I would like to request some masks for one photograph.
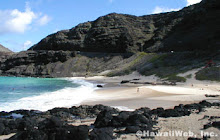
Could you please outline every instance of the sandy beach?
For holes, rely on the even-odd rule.
[[[142,83],[142,82],[161,83],[163,82],[163,80],[153,75],[151,76],[143,76],[135,72],[129,75],[124,76],[112,77],[108,77],[100,76],[84,78],[83,79],[91,82],[103,85],[103,88],[94,91],[94,96],[95,94],[96,99],[92,98],[82,102],[81,104],[91,105],[100,104],[111,106],[124,110],[133,110],[142,107],[156,108],[159,107],[170,108],[176,105],[181,104],[186,104],[191,103],[198,102],[202,100],[219,100],[220,98],[212,97],[207,97],[204,95],[220,95],[220,85],[218,82],[206,81],[199,81],[195,79],[195,73],[200,69],[195,69],[179,75],[184,76],[192,74],[192,77],[187,79],[186,83],[178,83],[174,86],[168,85],[156,85],[134,84],[128,83],[124,84],[120,84],[122,80],[127,80]]]
[[[81,105],[95,105],[100,104],[117,108],[120,110],[133,111],[142,107],[147,107],[153,109],[160,107],[167,109],[172,108],[177,105],[182,104],[186,104],[197,103],[203,100],[207,100],[212,102],[220,100],[220,96],[212,97],[207,97],[204,95],[220,95],[220,84],[217,82],[203,81],[199,81],[194,78],[195,73],[198,69],[185,73],[181,75],[183,76],[189,73],[193,75],[192,78],[188,79],[185,83],[178,83],[175,85],[157,85],[153,83],[161,83],[165,81],[155,76],[142,76],[135,72],[127,76],[111,77],[98,76],[85,78],[79,77],[76,79],[82,79],[90,82],[96,85],[102,85],[103,87],[96,90],[91,94],[93,95],[79,104]],[[158,123],[153,127],[159,128],[159,132],[165,132],[174,130],[178,130],[186,132],[191,131],[196,134],[200,139],[201,128],[210,121],[205,116],[211,117],[212,116],[219,116],[220,112],[219,108],[215,108],[206,108],[205,111],[199,114],[193,112],[190,116],[174,117],[167,118],[159,117]],[[69,120],[68,125],[78,126],[85,125],[92,126],[97,118],[86,118],[84,119],[75,119]],[[133,140],[140,139],[134,134],[123,134],[116,139],[120,140],[127,139]],[[213,127],[206,130],[207,131],[213,132],[218,135],[220,135],[220,131]],[[189,137],[175,137],[171,136],[166,138],[171,140],[180,139],[186,140]],[[16,134],[12,133],[14,134],[0,136],[0,140],[9,138]],[[131,82],[125,84],[121,84],[121,80],[127,80]],[[156,140],[163,140],[164,137],[155,137]],[[219,137],[212,137],[211,140],[217,140]],[[140,84],[145,82],[151,83],[153,84]],[[139,82],[134,84],[132,81]],[[193,124],[197,124],[196,126]]]
[[[145,107],[154,108],[162,106],[165,108],[169,108],[178,104],[183,103],[181,104],[192,103],[189,101],[178,101],[172,100],[168,101],[159,99],[162,98],[169,98],[175,96],[176,94],[162,92],[150,89],[150,88],[144,86],[138,87],[140,86],[136,87],[124,87],[106,88],[98,90],[97,90],[92,94],[98,95],[98,99],[90,99],[83,102],[82,104],[89,105],[101,104],[118,108],[122,110],[133,110],[138,108]],[[140,89],[139,90],[139,91],[136,90]]]
[[[82,104],[93,105],[97,104],[101,104],[110,106],[118,108],[122,110],[126,110],[131,111],[143,107],[148,107],[152,109],[159,107],[162,107],[166,109],[171,108],[175,106],[180,104],[184,104],[197,103],[203,100],[207,100],[211,102],[220,101],[220,96],[216,97],[207,97],[204,95],[220,95],[220,85],[218,82],[206,81],[199,81],[195,79],[195,73],[200,69],[196,69],[180,74],[180,76],[185,76],[192,73],[192,77],[187,79],[186,83],[178,83],[174,86],[168,85],[155,85],[133,84],[119,84],[123,80],[128,80],[139,79],[138,82],[150,82],[154,83],[162,82],[162,80],[155,76],[142,76],[135,72],[131,74],[126,76],[114,77],[105,77],[101,76],[86,78],[85,80],[105,85],[102,89],[95,90],[93,94],[97,95],[98,99],[92,99],[84,101]],[[206,130],[202,130],[203,126],[209,122],[208,119],[203,117],[208,116],[219,116],[220,113],[219,108],[207,108],[205,111],[199,114],[192,114],[189,116],[180,117],[162,118],[160,117],[158,121],[159,122],[155,127],[159,128],[159,132],[164,132],[173,131],[177,130],[185,132],[192,131],[198,138],[202,138],[201,134],[203,131],[208,132],[214,132],[217,136],[209,138],[212,140],[216,140],[219,138],[220,132],[217,128],[210,128]],[[139,138],[134,134],[125,134],[116,139],[120,140],[127,139],[132,140],[136,140]],[[179,139],[186,140],[188,137],[171,136],[167,137],[158,137],[158,136],[154,139],[159,140],[169,139],[172,140]]]

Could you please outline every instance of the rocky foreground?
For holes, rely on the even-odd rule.
[[[154,126],[158,123],[158,117],[161,118],[188,116],[193,113],[199,114],[200,112],[204,112],[204,109],[207,108],[214,107],[219,109],[220,105],[220,102],[211,103],[206,101],[202,101],[197,103],[183,105],[181,104],[176,106],[172,109],[165,109],[161,108],[153,109],[152,110],[146,107],[141,108],[131,112],[127,111],[120,111],[116,109],[106,106],[100,105],[90,106],[82,105],[78,107],[74,106],[70,108],[56,108],[43,112],[33,110],[29,111],[25,110],[20,110],[9,112],[0,112],[0,135],[6,135],[12,133],[17,133],[9,139],[11,140],[27,140],[31,139],[36,140],[60,140],[58,139],[67,140],[74,140],[72,139],[84,140],[88,139],[95,140],[109,140],[116,139],[123,135],[131,134],[135,135],[137,131],[141,130],[144,131],[157,132],[159,129]],[[209,122],[203,126],[202,130],[212,127],[220,129],[220,121],[217,120],[220,116],[210,116]],[[93,120],[95,120],[89,123],[84,123],[84,122]],[[206,139],[209,137],[205,137],[202,139]]]

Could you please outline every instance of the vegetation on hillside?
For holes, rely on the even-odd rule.
[[[208,67],[210,68],[205,68],[201,70],[196,73],[196,79],[199,80],[207,80],[216,81],[220,81],[220,67]]]
[[[171,82],[186,82],[186,78],[179,76],[175,75],[171,75],[169,76],[165,79]]]
[[[138,71],[140,74],[148,76],[154,74],[159,77],[166,80],[170,81],[179,82],[185,82],[187,77],[191,79],[192,75],[188,75],[184,77],[177,76],[177,74],[186,72],[193,69],[203,67],[206,65],[207,61],[208,60],[212,58],[216,63],[219,63],[219,58],[220,56],[214,53],[210,55],[210,53],[208,52],[185,52],[163,53],[145,53],[141,52],[136,54],[135,58],[132,58],[132,61],[121,67],[108,73],[107,76],[116,76],[125,75],[129,74],[134,71]]]

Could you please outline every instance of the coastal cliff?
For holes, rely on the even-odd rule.
[[[28,51],[20,52],[11,56],[6,60],[2,60],[0,64],[0,74],[3,75],[45,77],[60,77],[83,76],[89,75],[91,76],[100,74],[110,76],[123,75],[131,73],[133,71],[137,71],[145,75],[155,74],[160,77],[165,77],[195,68],[203,67],[209,59],[214,60],[216,65],[219,65],[220,56],[219,51],[220,38],[219,34],[220,30],[219,26],[220,22],[220,2],[216,0],[203,0],[201,3],[183,8],[181,11],[143,16],[136,16],[113,13],[98,18],[97,20],[80,24],[73,28],[68,30],[63,30],[50,35],[43,39],[37,44],[31,47]]]
[[[30,50],[66,50],[73,51],[96,52],[108,52],[124,53],[128,52],[135,53],[139,51],[151,52],[172,51],[181,51],[216,50],[219,42],[219,36],[218,32],[220,31],[219,27],[220,21],[219,17],[220,13],[219,9],[220,5],[217,0],[206,0],[208,1],[203,1],[199,4],[187,7],[177,12],[173,12],[151,15],[137,17],[137,16],[113,13],[98,18],[97,20],[80,24],[73,28],[68,30],[64,30],[50,35],[43,39],[37,44],[30,48]]]
[[[64,77],[85,76],[85,78],[77,78],[74,84],[75,78],[65,78],[73,86],[69,87],[66,83],[58,82],[52,78],[33,78],[42,80],[36,82],[36,86],[31,82],[31,78],[26,78],[24,83],[13,80],[8,77],[2,77],[2,87],[6,89],[1,92],[3,106],[11,110],[15,107],[21,109],[8,112],[2,107],[0,113],[0,139],[19,140],[73,140],[93,140],[156,139],[182,139],[195,140],[218,139],[220,132],[220,94],[219,82],[199,81],[195,79],[204,80],[219,81],[220,71],[220,27],[220,0],[203,0],[201,3],[184,8],[179,11],[138,17],[136,16],[113,13],[99,18],[95,21],[83,23],[69,30],[64,30],[48,36],[26,51],[14,53],[0,45],[0,76],[57,77]],[[40,89],[44,87],[54,89],[54,86],[61,84],[62,89],[57,91],[44,91],[34,94],[27,89]],[[24,106],[30,109],[41,107],[46,110],[24,110]],[[79,79],[84,79],[90,83],[81,84]],[[102,75],[110,77],[90,77],[95,75]],[[74,87],[76,83],[82,90]],[[12,100],[8,100],[5,91]],[[49,84],[42,82],[47,79]],[[183,84],[175,83],[187,81]],[[16,88],[15,82],[20,84]],[[73,100],[78,101],[74,105]],[[152,75],[147,77],[141,75]]]
[[[12,51],[0,44],[0,66],[2,61],[3,62],[7,60],[13,53]],[[0,68],[0,72],[1,74],[1,70]]]

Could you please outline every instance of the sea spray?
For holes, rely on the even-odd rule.
[[[73,78],[62,78],[70,81],[74,84],[78,84],[81,86],[71,88],[73,87],[68,87],[52,92],[46,92],[42,94],[28,97],[25,97],[12,102],[8,102],[0,104],[0,111],[10,111],[14,110],[23,109],[31,110],[31,109],[35,110],[46,111],[53,108],[58,107],[70,107],[76,105],[78,105],[83,101],[90,98],[95,98],[93,93],[92,95],[92,93],[96,88],[93,84],[88,82],[84,80]]]

